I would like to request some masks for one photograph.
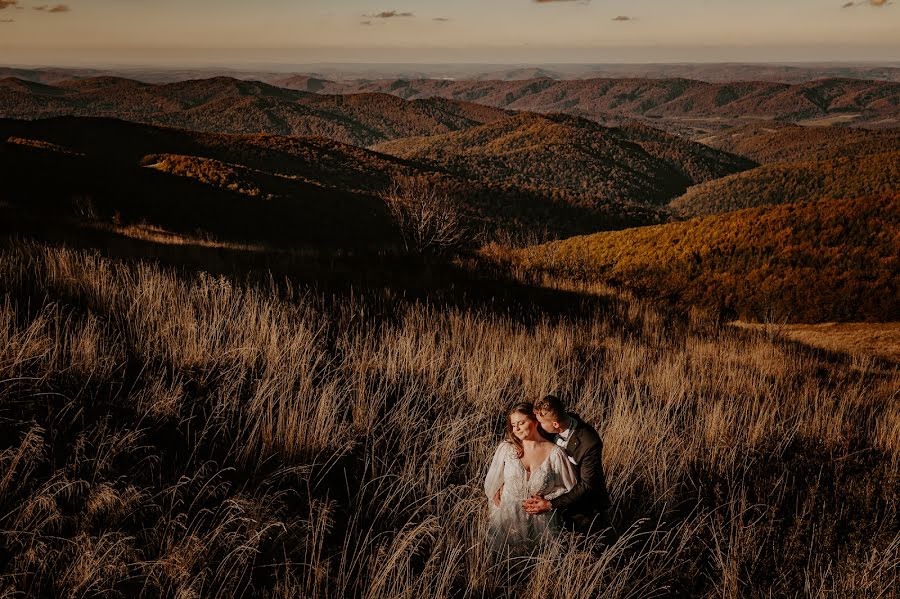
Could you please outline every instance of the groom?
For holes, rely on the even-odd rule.
[[[538,422],[544,431],[555,436],[555,443],[565,450],[574,468],[578,482],[569,492],[549,501],[540,497],[528,498],[523,505],[525,511],[530,514],[538,514],[555,509],[560,511],[566,524],[577,532],[588,535],[603,532],[609,525],[607,511],[610,503],[602,463],[602,442],[596,430],[573,414],[567,412],[559,397],[549,395],[535,403],[534,409]]]

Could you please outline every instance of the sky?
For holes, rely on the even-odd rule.
[[[88,65],[145,64],[171,65],[346,62],[431,62],[531,63],[578,62],[867,61],[900,62],[900,7],[892,0],[341,0],[100,0],[67,0],[63,3],[31,0],[0,0],[0,64]]]

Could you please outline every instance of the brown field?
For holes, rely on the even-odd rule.
[[[830,351],[854,355],[876,357],[895,363],[900,363],[900,323],[832,323],[810,324],[762,324],[737,321],[732,324],[738,327],[751,330],[761,331],[814,347]]]
[[[218,597],[683,597],[897,597],[900,572],[900,369],[859,369],[855,360],[830,357],[764,333],[728,327],[695,311],[684,317],[626,295],[549,278],[520,307],[473,302],[450,305],[403,300],[386,290],[325,296],[287,281],[263,284],[104,258],[92,253],[16,242],[0,250],[0,492],[0,592],[3,596]],[[583,543],[549,547],[531,563],[494,562],[482,542],[486,507],[480,486],[509,404],[554,390],[601,432],[618,542],[593,556]]]

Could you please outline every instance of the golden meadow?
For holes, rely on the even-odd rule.
[[[92,253],[19,242],[0,252],[0,539],[0,595],[76,597],[570,597],[894,597],[899,595],[900,373],[890,362],[814,351],[780,338],[776,326],[756,333],[733,329],[695,309],[685,315],[603,287],[544,277],[541,291],[574,297],[570,310],[500,309],[480,302],[445,304],[399,299],[375,292],[321,293],[284,279],[263,284],[104,258]],[[601,432],[618,541],[604,550],[572,541],[527,563],[494,562],[482,542],[486,505],[480,486],[510,403],[556,391]]]

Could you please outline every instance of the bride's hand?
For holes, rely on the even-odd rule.
[[[501,485],[498,489],[493,498],[493,502],[495,506],[499,507],[501,504],[501,498],[502,492],[504,488],[504,484],[501,484]]]
[[[526,513],[533,515],[537,515],[551,510],[552,506],[550,502],[538,495],[536,495],[523,501],[523,508]]]

